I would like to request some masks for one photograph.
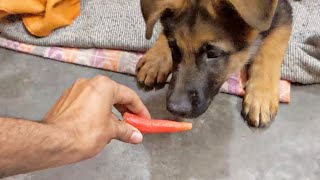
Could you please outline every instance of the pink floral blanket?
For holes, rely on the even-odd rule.
[[[38,46],[26,44],[20,42],[14,41],[0,37],[0,47],[1,47],[21,52],[35,55],[47,58],[54,60],[77,64],[91,67],[103,69],[116,72],[124,73],[134,75],[135,73],[135,67],[140,58],[144,55],[139,53],[123,51],[119,50],[103,49],[79,49],[75,48],[53,47]],[[230,77],[230,79],[226,81],[222,87],[221,86],[220,92],[241,96],[243,96],[245,92],[244,90],[244,86],[247,80],[247,75],[245,71],[240,71],[242,72],[237,73]],[[282,80],[280,80],[280,102],[286,103],[290,103],[290,82]]]

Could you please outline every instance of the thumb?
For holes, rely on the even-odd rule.
[[[122,121],[113,121],[115,122],[114,125],[115,126],[114,131],[115,139],[119,140],[126,143],[137,144],[141,143],[143,139],[143,136],[139,130],[138,130],[134,127],[129,124]]]

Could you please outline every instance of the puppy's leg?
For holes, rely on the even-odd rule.
[[[279,101],[279,85],[281,66],[283,60],[285,55],[289,40],[291,32],[291,26],[280,26],[271,31],[269,35],[265,37],[259,50],[257,54],[253,60],[253,62],[249,70],[249,78],[248,82],[246,86],[246,94],[244,98],[243,105],[243,114],[250,125],[257,127],[259,126],[262,127],[266,126],[275,116],[277,112]]]
[[[153,46],[142,58],[138,63],[136,68],[138,81],[148,86],[152,86],[156,83],[165,83],[165,80],[166,82],[168,76],[172,69],[172,58],[170,49],[166,38],[165,35],[161,34]]]

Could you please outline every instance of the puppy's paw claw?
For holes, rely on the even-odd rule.
[[[146,54],[138,63],[136,67],[137,77],[138,81],[142,84],[143,84],[147,86],[152,86],[157,83],[159,84],[167,82],[166,81],[168,76],[171,71],[172,67],[172,60],[167,57],[162,55],[162,56],[158,54]]]
[[[269,125],[274,118],[276,116],[279,102],[279,97],[278,93],[275,93],[261,90],[257,89],[252,89],[247,91],[247,93],[244,98],[243,105],[242,114],[244,118],[248,123],[250,125],[254,127],[265,127]]]

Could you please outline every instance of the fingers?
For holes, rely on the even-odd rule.
[[[109,79],[108,77],[104,76],[98,76],[90,80],[91,84],[92,87],[97,90],[98,93],[102,96],[101,98],[105,99],[105,102],[112,100],[112,105],[121,105],[124,107],[121,109],[127,109],[133,113],[143,117],[150,118],[150,113],[142,102],[138,95],[131,89],[123,85],[117,83]]]
[[[127,107],[121,104],[115,104],[114,106],[122,115],[126,112],[128,112],[128,109],[126,108]]]
[[[117,107],[122,106],[119,110],[123,113],[121,110],[127,110],[142,117],[151,118],[149,112],[136,93],[131,89],[127,87],[117,83],[111,80],[105,76],[97,76],[89,80],[85,79],[80,79],[75,82],[72,87],[67,90],[58,101],[52,110],[48,113],[47,117],[53,113],[58,113],[63,112],[66,108],[70,107],[70,105],[73,101],[79,97],[82,91],[89,87],[90,91],[98,93],[106,104],[113,105]],[[87,94],[85,92],[86,96],[81,99],[87,98]]]
[[[115,121],[119,121],[118,117],[113,113],[111,113],[111,117],[110,118]]]
[[[70,103],[71,105],[78,97],[81,93],[80,92],[84,90],[84,88],[87,84],[88,80],[83,78],[80,78],[74,83],[70,89],[70,90],[63,102],[62,101],[60,108],[59,106],[59,111],[62,112],[66,109],[70,107]]]
[[[119,104],[124,106],[130,111],[133,113],[146,118],[151,118],[149,111],[147,109],[137,94],[131,89],[127,87],[120,84],[117,84],[117,88],[114,89],[114,97],[115,99],[114,104]]]
[[[116,139],[126,143],[137,144],[141,143],[143,139],[142,133],[137,130],[137,129],[130,125],[122,121],[113,121],[114,123],[114,129],[113,127],[114,133],[114,139]]]
[[[71,93],[71,91],[74,91],[75,87],[79,86],[79,84],[83,84],[83,83],[88,80],[85,79],[80,79],[76,81],[72,86],[73,87],[71,87],[64,91],[64,92],[61,96],[57,101],[53,107],[46,115],[44,118],[45,119],[46,119],[51,116],[55,114],[57,114],[61,112],[61,108],[64,106],[65,106],[66,103],[65,103]]]

